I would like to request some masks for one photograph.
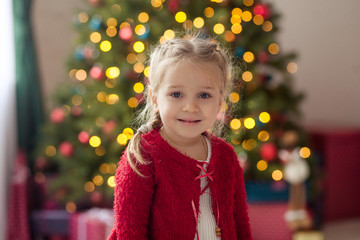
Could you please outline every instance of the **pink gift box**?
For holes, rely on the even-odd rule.
[[[252,231],[253,237],[256,240],[290,240],[292,236],[292,232],[288,228],[286,224],[284,219],[284,215],[289,205],[285,202],[258,202],[256,203],[248,203],[250,223]]]
[[[112,210],[108,209],[91,209],[85,212],[77,213],[73,214],[70,219],[69,226],[69,240],[106,240],[112,228],[113,222],[113,214]]]

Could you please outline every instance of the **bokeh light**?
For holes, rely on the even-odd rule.
[[[249,71],[245,71],[242,75],[242,79],[246,82],[248,82],[252,81],[253,77],[253,74]]]
[[[240,99],[240,97],[238,93],[234,92],[233,92],[229,94],[229,100],[233,103],[237,103]]]
[[[230,123],[230,127],[234,130],[236,130],[240,128],[241,126],[241,121],[238,119],[232,119]]]
[[[100,137],[96,136],[92,136],[89,140],[89,144],[93,147],[95,148],[100,146],[101,145],[101,141]]]
[[[278,181],[280,181],[283,177],[283,173],[279,170],[274,170],[272,174],[272,176],[273,180]]]
[[[263,142],[264,142],[268,141],[270,136],[268,132],[265,130],[261,130],[263,131],[260,131],[258,135],[258,139]]]
[[[264,160],[259,160],[257,163],[257,169],[260,171],[265,171],[267,169],[268,165],[266,161]]]
[[[287,66],[287,70],[289,73],[293,73],[292,74],[297,72],[298,68],[297,64],[294,62],[289,62]]]
[[[135,83],[133,87],[134,91],[137,93],[142,93],[144,90],[144,85],[140,82],[136,83]]]
[[[101,51],[106,52],[110,51],[112,47],[112,45],[110,41],[104,40],[106,41],[102,41],[100,44],[100,47]]]
[[[214,9],[210,7],[208,7],[204,9],[204,15],[208,18],[210,18],[214,16]]]
[[[259,114],[259,120],[263,123],[268,123],[270,120],[270,114],[266,112],[263,112]]]
[[[249,117],[247,118],[245,118],[244,121],[244,126],[248,129],[253,129],[255,126],[255,120],[253,118]]]
[[[149,15],[145,12],[141,12],[138,16],[138,20],[142,23],[144,23],[148,22],[149,18]]]
[[[194,19],[193,23],[196,28],[202,28],[204,25],[204,19],[200,17],[198,17]]]
[[[311,150],[307,147],[302,147],[299,152],[300,156],[303,158],[309,158],[311,154]]]
[[[185,21],[187,18],[187,16],[185,12],[179,11],[181,12],[177,12],[175,15],[175,20],[180,23],[186,22]]]
[[[133,48],[137,53],[140,53],[144,51],[145,50],[145,46],[143,42],[139,41],[138,41],[134,43]]]

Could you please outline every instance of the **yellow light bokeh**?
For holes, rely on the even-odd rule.
[[[149,77],[149,75],[150,67],[148,66],[143,70],[145,71],[143,71],[145,76],[148,77]]]
[[[101,186],[104,182],[104,180],[102,176],[100,175],[96,175],[93,179],[93,183],[97,186]]]
[[[87,192],[93,192],[95,189],[95,187],[94,183],[93,183],[89,181],[87,182],[86,182],[84,186],[84,190]]]
[[[50,145],[46,147],[45,150],[45,154],[50,157],[52,157],[56,155],[56,148],[54,146]]]
[[[203,18],[202,17],[198,17],[194,19],[193,23],[196,28],[202,28],[204,26],[204,22],[205,23]]]
[[[262,29],[266,32],[270,32],[273,28],[273,26],[271,22],[269,21],[265,21],[262,25]]]
[[[248,51],[244,53],[243,57],[244,61],[247,61],[245,62],[250,63],[254,61],[255,57],[253,53],[249,51]]]
[[[300,156],[303,158],[309,158],[311,154],[311,150],[307,147],[302,147],[299,152]]]
[[[112,163],[111,163],[107,166],[109,166],[109,173],[111,174],[115,174],[116,173],[117,165],[118,164]]]
[[[254,0],[243,0],[244,5],[249,7],[253,5],[254,4]]]
[[[208,7],[204,9],[204,13],[205,17],[210,18],[214,16],[214,9],[210,7]]]
[[[100,146],[96,148],[95,147],[95,152],[97,156],[101,156],[105,155],[106,151],[105,147],[101,146]]]
[[[230,42],[236,41],[235,40],[235,36],[233,32],[229,31],[225,31],[225,33],[224,37],[225,41]]]
[[[264,142],[268,141],[270,137],[269,133],[265,130],[261,130],[263,131],[260,131],[258,135],[258,139],[263,142]]]
[[[82,97],[78,95],[74,95],[72,98],[72,104],[76,106],[77,106],[81,105],[83,101]]]
[[[105,163],[104,163],[99,166],[99,170],[102,174],[106,174],[110,173],[110,168],[109,164]]]
[[[126,59],[128,63],[133,64],[137,61],[137,56],[133,53],[129,53],[131,54],[128,54]]]
[[[146,29],[144,25],[140,24],[136,26],[134,30],[136,34],[140,36],[146,33]]]
[[[110,41],[106,40],[104,42],[103,40],[100,44],[100,47],[101,51],[106,52],[110,51],[112,47],[112,45]]]
[[[80,69],[77,71],[76,72],[75,76],[77,80],[82,81],[83,81],[87,78],[87,74],[85,70],[81,69]]]
[[[151,3],[154,8],[157,8],[162,7],[162,1],[160,0],[151,0]]]
[[[89,37],[91,42],[95,43],[99,43],[101,40],[101,34],[98,32],[93,32],[89,35],[91,36]]]
[[[67,202],[65,208],[68,213],[75,213],[77,208],[75,203],[71,201],[69,202]]]
[[[118,67],[115,66],[107,68],[106,72],[106,76],[110,79],[112,79],[117,78],[120,74],[120,69]]]
[[[253,118],[249,117],[247,118],[245,118],[244,122],[244,126],[248,129],[253,129],[255,126],[255,120]]]
[[[139,41],[138,41],[134,43],[133,48],[137,53],[140,53],[144,51],[145,50],[145,46],[143,42]]]
[[[253,74],[249,71],[245,71],[242,75],[242,79],[246,82],[248,82],[252,81],[253,77]]]
[[[110,105],[116,104],[119,100],[119,96],[116,94],[110,94],[108,95],[107,95],[106,99],[106,103]]]
[[[144,23],[148,22],[149,18],[149,15],[145,12],[141,12],[138,16],[138,20],[142,23]]]
[[[298,68],[297,64],[294,62],[289,62],[287,66],[287,71],[292,74],[297,72]]]
[[[225,30],[225,28],[223,24],[219,23],[218,23],[214,25],[213,30],[216,34],[222,34]]]
[[[249,140],[245,140],[242,142],[242,146],[245,150],[250,151],[254,149],[255,147],[256,149],[257,144],[256,140],[252,139],[247,139]]]
[[[268,165],[266,161],[264,160],[259,160],[257,164],[257,169],[260,171],[265,171],[267,169]]]
[[[109,186],[113,188],[114,188],[116,184],[115,178],[116,177],[112,176],[108,178],[107,182],[108,186]]]
[[[253,22],[257,25],[262,25],[264,21],[264,18],[260,15],[255,15],[253,19]]]
[[[142,53],[140,53],[136,55],[136,60],[139,62],[144,63],[146,60],[146,54]]]
[[[283,174],[282,171],[278,170],[274,170],[272,174],[272,176],[273,180],[278,181],[279,181],[283,178]]]
[[[251,21],[252,17],[252,13],[249,11],[244,11],[241,16],[241,17],[243,21],[247,22]]]
[[[231,13],[234,17],[236,15],[240,17],[241,17],[242,13],[242,10],[239,8],[234,8]]]
[[[107,26],[109,27],[113,27],[117,26],[117,20],[114,18],[109,18],[107,21]]]
[[[81,12],[78,14],[78,18],[79,22],[84,23],[88,22],[89,18],[88,14],[85,12]]]
[[[96,136],[92,136],[89,140],[89,144],[93,147],[95,148],[100,146],[101,145],[101,141],[100,137]]]
[[[138,106],[138,102],[137,98],[133,97],[131,97],[128,101],[128,105],[130,108],[134,108]]]
[[[134,92],[138,93],[142,93],[144,90],[144,85],[140,82],[136,83],[135,83],[133,87],[134,91]]]
[[[126,145],[128,140],[128,139],[126,135],[122,133],[123,134],[119,134],[117,137],[117,142],[121,145]]]
[[[173,30],[169,29],[165,31],[164,34],[163,34],[166,40],[170,40],[174,38],[175,36],[175,32]]]
[[[175,15],[175,20],[180,23],[186,22],[185,21],[187,18],[187,16],[185,12],[181,11],[179,13],[178,11]]]
[[[143,72],[144,68],[144,64],[140,62],[137,62],[133,67],[133,68],[136,73],[140,73]]]
[[[127,138],[129,140],[133,137],[134,133],[134,131],[130,128],[125,128],[123,131],[123,133]]]
[[[263,123],[268,123],[270,120],[270,114],[266,112],[263,112],[259,114],[259,120]]]
[[[241,123],[239,119],[232,119],[230,123],[230,127],[234,130],[236,130],[240,128],[241,127]]]
[[[233,92],[229,94],[229,100],[233,103],[237,103],[240,99],[240,97],[238,93],[234,92]]]
[[[233,15],[230,20],[231,23],[234,24],[240,24],[242,20],[241,21],[241,16],[239,15]]]
[[[239,24],[237,23],[232,25],[231,30],[234,34],[238,34],[242,32],[242,26]]]
[[[275,43],[271,43],[268,47],[268,49],[269,53],[274,55],[279,53],[279,45]]]

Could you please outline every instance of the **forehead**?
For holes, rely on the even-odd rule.
[[[221,76],[218,68],[215,64],[204,62],[197,62],[194,60],[191,61],[187,60],[183,60],[169,66],[165,72],[164,77],[162,80],[162,85],[166,86],[173,85],[182,85],[186,86],[190,85],[195,87],[196,86],[216,88],[219,88],[221,80]]]

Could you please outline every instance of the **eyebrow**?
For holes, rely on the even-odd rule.
[[[171,85],[167,88],[171,89],[169,88],[181,88],[185,86],[182,85]],[[214,90],[215,88],[214,87],[206,86],[202,86],[201,88]]]

